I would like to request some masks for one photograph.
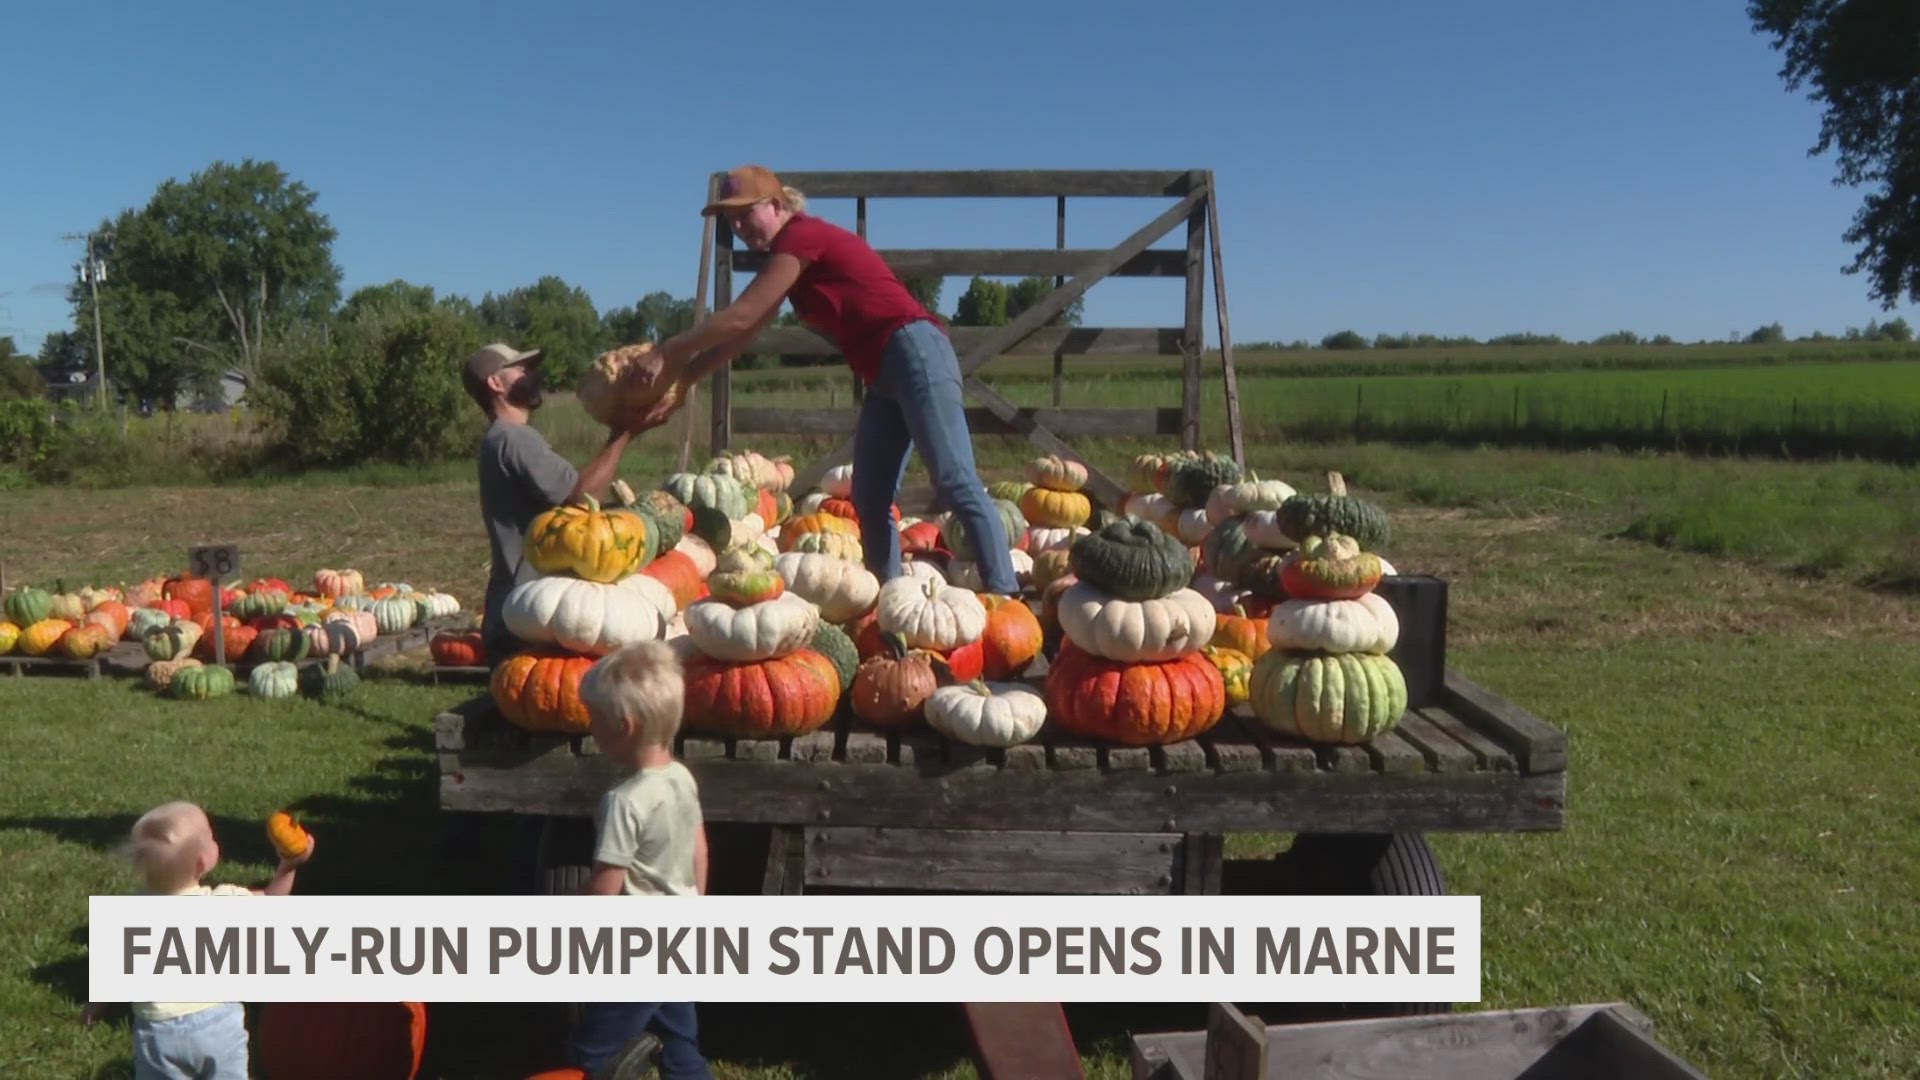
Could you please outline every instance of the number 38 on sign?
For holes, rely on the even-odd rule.
[[[190,547],[188,554],[189,571],[192,576],[217,581],[237,575],[240,569],[240,556],[236,545],[205,545]]]

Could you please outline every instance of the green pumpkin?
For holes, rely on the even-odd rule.
[[[690,531],[716,551],[724,550],[732,540],[732,520],[718,509],[702,505],[697,505],[692,508],[693,524]]]
[[[235,688],[235,680],[231,670],[223,666],[208,664],[198,667],[184,668],[175,673],[169,685],[169,693],[176,698],[190,700],[204,700],[232,693]]]
[[[736,480],[729,476],[707,473],[678,473],[670,476],[662,489],[688,507],[697,510],[702,507],[707,507],[718,511],[730,520],[741,518],[754,509],[755,501],[749,499],[746,489]]]
[[[1261,554],[1261,550],[1247,538],[1244,527],[1245,516],[1237,515],[1223,520],[1211,530],[1201,545],[1201,560],[1208,573],[1221,581],[1235,582],[1250,563]]]
[[[1366,549],[1385,545],[1390,537],[1389,521],[1384,511],[1374,504],[1351,495],[1317,494],[1296,494],[1285,501],[1276,513],[1276,520],[1282,532],[1297,543],[1311,536],[1338,533],[1353,537]]]
[[[647,493],[640,498],[637,508],[649,515],[650,523],[657,523],[659,534],[656,554],[672,550],[685,534],[687,506],[666,491],[656,490]]]
[[[960,561],[978,563],[978,553],[958,516],[950,512],[941,515],[938,520],[942,540],[947,549]],[[1001,521],[1009,549],[1021,543],[1029,527],[1026,517],[1016,504],[1007,500],[995,498],[992,504]]]
[[[1407,687],[1398,665],[1388,656],[1369,654],[1331,654],[1274,649],[1255,662],[1250,683],[1250,698],[1253,711],[1270,729],[1316,742],[1346,744],[1364,743],[1397,724],[1407,709]]]
[[[842,697],[850,691],[860,660],[856,647],[850,637],[838,627],[822,620],[808,647],[826,658],[834,666],[840,677]]]
[[[249,656],[252,660],[267,662],[288,662],[301,660],[308,655],[309,645],[306,633],[299,629],[277,628],[261,631],[255,638],[249,649]]]
[[[333,604],[334,608],[344,611],[370,611],[377,602],[371,595],[362,593],[338,597]]]
[[[371,608],[378,632],[385,635],[394,635],[402,633],[413,626],[419,616],[419,606],[415,601],[399,596],[394,596],[375,601]]]
[[[299,669],[293,662],[275,661],[260,664],[253,668],[248,679],[248,690],[254,696],[270,699],[290,698],[297,692],[299,677]]]
[[[21,586],[9,591],[4,603],[7,620],[23,628],[50,618],[53,604],[53,594],[43,589],[31,586]]]
[[[359,686],[360,678],[353,668],[339,664],[339,657],[330,655],[324,662],[308,666],[300,672],[300,690],[306,696],[325,702],[337,701],[350,695]]]
[[[152,660],[161,661],[185,658],[190,654],[195,643],[200,635],[192,624],[176,621],[151,630],[141,636],[143,651]]]
[[[153,630],[162,628],[171,624],[174,618],[166,612],[155,608],[136,608],[130,614],[125,637],[144,641],[145,635]]]
[[[987,486],[988,495],[995,499],[1008,501],[1017,504],[1019,500],[1033,485],[1024,481],[996,481]]]
[[[1241,467],[1233,458],[1209,452],[1179,462],[1171,468],[1167,481],[1165,495],[1177,508],[1188,509],[1204,507],[1213,490],[1221,485],[1235,483],[1241,478]]]
[[[243,596],[232,605],[230,613],[243,622],[270,617],[282,613],[290,603],[290,596],[286,593],[273,590],[264,590]]]
[[[1077,577],[1117,598],[1138,601],[1163,597],[1188,586],[1195,570],[1192,555],[1179,541],[1147,521],[1129,518],[1077,539],[1069,550],[1069,566]]]

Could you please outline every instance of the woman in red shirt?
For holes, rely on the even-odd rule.
[[[736,300],[703,323],[659,345],[660,374],[690,386],[746,348],[790,298],[801,321],[834,343],[867,388],[854,436],[852,501],[859,517],[866,564],[884,582],[901,573],[900,543],[891,511],[911,448],[918,448],[939,496],[950,506],[977,549],[982,582],[988,592],[1011,594],[1018,591],[1005,529],[979,477],[965,417],[958,359],[939,321],[909,293],[876,252],[858,234],[804,213],[805,198],[758,165],[730,171],[716,200],[701,213],[723,215],[735,235],[752,249],[770,253],[762,270]],[[684,395],[668,395],[642,426],[662,421]]]

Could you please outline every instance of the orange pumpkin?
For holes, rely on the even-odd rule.
[[[97,621],[110,629],[113,637],[117,640],[124,635],[131,613],[124,603],[113,600],[106,600],[98,603],[88,612],[88,621]]]
[[[1268,618],[1263,615],[1257,618],[1250,616],[1243,605],[1236,605],[1233,613],[1217,615],[1215,633],[1209,643],[1213,647],[1230,649],[1244,654],[1250,659],[1257,659],[1271,648],[1267,633]]]
[[[1150,745],[1180,742],[1207,731],[1219,721],[1225,711],[1225,685],[1220,671],[1205,657],[1197,653],[1162,662],[1113,661],[1090,655],[1069,642],[1063,645],[1046,680],[1047,697],[1052,715],[1068,732],[1130,745]]]
[[[1058,616],[1059,605],[1065,592],[1080,581],[1076,574],[1068,573],[1048,584],[1042,592],[1042,608],[1039,616],[1043,631],[1045,646],[1050,651],[1059,648],[1064,639],[1064,631]]]
[[[781,512],[779,501],[773,491],[763,488],[758,490],[755,512],[761,519],[764,525],[770,528],[778,521]]]
[[[1039,619],[1025,602],[1019,598],[982,594],[980,598],[988,613],[988,620],[980,642],[983,648],[982,677],[991,680],[1006,680],[1022,673],[1041,651],[1044,635]],[[956,663],[955,678],[972,678],[962,675]]]
[[[658,580],[670,590],[678,607],[683,610],[705,593],[706,585],[698,563],[684,551],[676,549],[659,556],[642,569],[640,573]]]
[[[17,652],[27,656],[46,656],[53,652],[58,642],[73,628],[73,624],[64,620],[48,618],[35,622],[22,629],[16,645]]]
[[[211,611],[213,603],[212,582],[206,579],[190,577],[169,579],[163,586],[163,597],[184,602],[188,607],[190,615],[196,618]]]
[[[260,632],[231,616],[223,615],[221,622],[224,634],[224,647],[227,660],[232,663],[244,656]],[[204,631],[193,647],[193,656],[208,662],[215,660],[215,639],[210,612],[207,618],[196,620]]]
[[[791,550],[798,537],[810,533],[820,532],[835,533],[858,539],[860,530],[857,522],[849,518],[823,512],[816,512],[791,518],[782,528],[778,540],[778,545],[782,551]]]
[[[700,655],[687,663],[685,674],[685,712],[689,725],[710,732],[737,737],[764,738],[803,735],[819,728],[832,718],[841,695],[840,676],[830,660],[812,649],[800,649],[785,656],[754,662],[727,662]]]
[[[939,686],[939,653],[909,648],[902,637],[890,634],[885,637],[887,652],[864,660],[858,669],[852,686],[851,701],[854,714],[875,726],[893,728],[906,726],[923,717],[925,702]],[[977,652],[969,663],[979,660]]]
[[[95,624],[84,624],[70,629],[58,639],[56,650],[59,654],[71,659],[89,659],[111,648],[114,642],[106,628]]]
[[[271,815],[266,822],[266,832],[277,854],[282,858],[295,858],[305,854],[309,850],[311,842],[310,833],[296,822],[288,811],[282,810]]]
[[[255,1045],[255,1064],[262,1074],[277,1080],[334,1080],[348,1076],[364,1080],[410,1080],[418,1074],[425,1048],[427,1009],[421,1002],[361,1002],[297,1003],[275,1002],[262,1006]]]
[[[509,658],[495,670],[490,682],[491,693],[502,714],[511,722],[529,731],[571,735],[587,733],[590,725],[586,708],[579,696],[580,680],[595,661],[591,657],[546,653],[522,653]]]
[[[482,666],[485,662],[485,652],[481,633],[477,630],[444,630],[433,635],[429,642],[429,652],[435,664],[442,666],[465,667]]]

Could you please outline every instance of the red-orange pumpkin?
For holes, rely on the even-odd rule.
[[[923,718],[925,701],[939,687],[938,654],[926,650],[908,649],[904,640],[896,634],[885,637],[886,652],[864,660],[858,669],[852,687],[851,702],[854,713],[866,722],[882,727],[903,727]],[[976,651],[969,663],[977,662],[979,658]]]
[[[92,623],[69,628],[56,642],[55,651],[68,659],[89,659],[111,648],[114,642],[107,628]]]
[[[680,609],[684,609],[700,597],[707,589],[698,564],[685,552],[674,550],[657,557],[639,572],[659,581],[668,587]]]
[[[689,727],[734,737],[765,738],[802,735],[814,731],[831,719],[840,700],[840,677],[830,660],[812,649],[800,649],[785,656],[754,662],[725,662],[701,655],[687,662],[685,676],[685,713]]]
[[[478,630],[445,630],[433,635],[429,642],[429,652],[435,664],[442,666],[464,667],[481,666],[486,662],[482,636]]]
[[[410,1080],[418,1074],[426,1039],[427,1006],[420,1002],[275,1003],[262,1006],[254,1060],[261,1073],[276,1080],[337,1080],[346,1076],[371,1080]]]
[[[1215,632],[1209,644],[1214,647],[1228,648],[1244,654],[1251,659],[1257,659],[1272,647],[1267,636],[1268,619],[1264,616],[1256,617],[1250,616],[1243,605],[1236,607],[1234,613],[1217,615]]]
[[[965,683],[984,677],[986,654],[984,639],[977,639],[943,654],[947,664],[951,681]]]
[[[224,630],[224,647],[226,660],[230,663],[239,661],[250,649],[259,631],[238,621],[230,616],[223,616],[222,623]],[[215,660],[215,636],[212,629],[212,621],[209,617],[204,624],[204,632],[194,647],[193,655],[207,663]]]
[[[145,606],[164,612],[172,618],[192,619],[195,613],[186,600],[162,598],[151,602]]]
[[[822,512],[816,512],[791,518],[782,526],[777,545],[783,550],[790,550],[799,536],[815,532],[829,532],[842,534],[858,539],[859,527],[857,522],[848,517],[842,517]]]
[[[110,627],[112,635],[116,640],[124,636],[131,613],[125,604],[112,600],[104,600],[89,610],[87,621],[99,621]]]
[[[490,682],[491,693],[502,714],[511,722],[529,731],[565,735],[584,734],[589,730],[589,717],[579,694],[580,680],[595,661],[590,657],[545,653],[522,653],[509,658],[495,670]]]
[[[942,550],[940,529],[936,522],[922,520],[901,530],[900,535],[903,555],[928,554]]]
[[[1005,680],[1022,673],[1041,651],[1044,635],[1039,619],[1025,602],[1019,598],[983,594],[979,597],[988,611],[988,620],[980,642],[983,649],[983,677],[989,680]],[[955,664],[955,678],[973,678],[962,674]]]
[[[1068,732],[1130,745],[1151,745],[1179,742],[1206,731],[1218,722],[1225,711],[1225,686],[1220,672],[1208,659],[1197,653],[1162,662],[1113,661],[1089,655],[1069,641],[1061,647],[1047,678],[1047,699],[1052,715]]]
[[[164,598],[182,601],[188,606],[190,615],[197,618],[211,610],[213,602],[212,583],[207,579],[185,577],[168,580],[163,587]]]

